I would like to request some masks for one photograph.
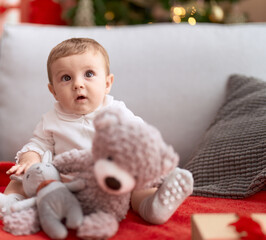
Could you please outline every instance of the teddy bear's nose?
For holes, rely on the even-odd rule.
[[[105,180],[106,186],[111,189],[114,190],[118,190],[122,187],[121,186],[120,180],[119,182],[116,178],[112,177],[106,177]]]
[[[134,188],[136,184],[136,181],[132,175],[128,172],[120,167],[114,160],[110,162],[110,159],[98,159],[95,164],[94,167],[94,172],[96,180],[98,183],[100,188],[107,193],[117,195],[119,195],[131,192]]]

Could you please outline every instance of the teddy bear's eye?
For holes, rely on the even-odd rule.
[[[31,174],[27,174],[26,178],[28,179],[30,175]]]
[[[113,161],[113,159],[110,155],[109,157],[108,155],[107,160],[112,161]]]

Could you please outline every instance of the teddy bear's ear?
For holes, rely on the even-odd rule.
[[[94,120],[94,124],[96,131],[99,130],[105,129],[109,127],[114,125],[121,124],[123,117],[123,113],[120,108],[114,107],[109,107],[107,108],[96,116]]]

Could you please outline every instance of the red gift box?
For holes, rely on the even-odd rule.
[[[255,213],[250,216],[239,216],[233,213],[231,214],[215,214],[211,213],[209,214],[196,214],[192,215],[191,219],[192,229],[192,240],[236,240],[240,239],[253,240],[266,240],[266,213]]]

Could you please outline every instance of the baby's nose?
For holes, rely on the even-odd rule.
[[[74,80],[73,83],[73,87],[76,91],[76,89],[84,88],[84,80],[80,78],[78,78]]]

